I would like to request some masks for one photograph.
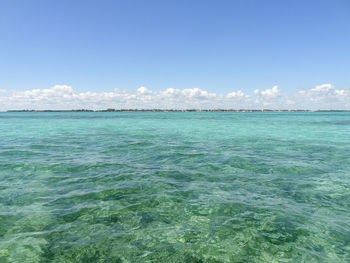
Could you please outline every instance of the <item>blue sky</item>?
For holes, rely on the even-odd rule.
[[[349,89],[350,82],[350,1],[204,1],[103,1],[53,1],[33,1],[1,0],[0,8],[0,90],[19,91],[48,88],[57,85],[69,85],[77,92],[108,92],[117,88],[135,91],[142,85],[156,92],[167,89],[200,89],[218,94],[224,94],[239,90],[251,94],[257,89],[269,89],[276,85],[287,95],[326,83],[330,83],[340,89]]]

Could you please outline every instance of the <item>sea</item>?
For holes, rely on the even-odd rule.
[[[350,112],[1,112],[0,117],[0,262],[65,262],[165,262],[270,262],[350,262]]]

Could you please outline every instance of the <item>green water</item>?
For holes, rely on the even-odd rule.
[[[0,262],[216,262],[350,262],[350,113],[0,113]]]

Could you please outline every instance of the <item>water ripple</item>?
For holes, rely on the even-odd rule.
[[[350,261],[350,178],[350,136],[350,114],[345,113],[152,113],[0,113],[0,262],[346,262]]]

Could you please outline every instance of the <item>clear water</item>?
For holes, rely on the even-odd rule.
[[[0,262],[350,262],[350,113],[0,113]]]

